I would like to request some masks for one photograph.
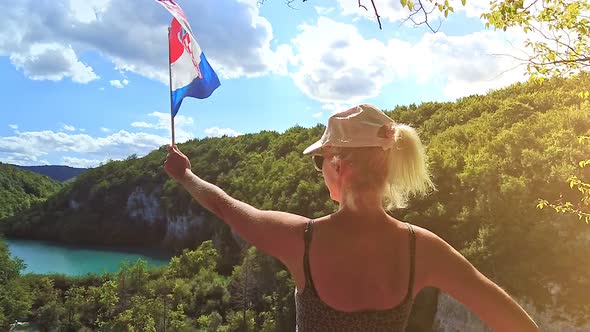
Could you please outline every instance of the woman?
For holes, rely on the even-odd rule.
[[[427,230],[397,220],[386,213],[386,209],[403,207],[409,196],[427,193],[433,186],[426,168],[424,150],[416,131],[408,126],[398,124],[371,105],[360,105],[349,110],[332,116],[321,139],[306,149],[303,154],[311,154],[316,168],[321,171],[332,198],[340,204],[337,212],[314,220],[302,216],[276,211],[262,211],[229,196],[219,188],[201,179],[192,173],[189,159],[175,147],[170,148],[164,170],[186,188],[199,203],[223,220],[246,241],[283,262],[293,276],[296,286],[297,330],[302,331],[404,331],[415,295],[426,286],[436,287],[456,298],[496,331],[538,331],[537,326],[526,313],[509,295],[479,272],[463,257],[442,239]]]

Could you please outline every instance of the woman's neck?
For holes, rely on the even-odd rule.
[[[387,214],[383,207],[382,199],[382,195],[371,193],[361,193],[347,199],[343,199],[340,204],[337,214],[340,215],[353,215],[357,216],[360,215],[367,216],[383,217],[387,215]]]

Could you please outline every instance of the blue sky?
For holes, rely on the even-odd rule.
[[[372,103],[383,109],[414,103],[450,100],[495,89],[524,79],[524,67],[516,67],[513,58],[499,54],[519,54],[523,51],[522,36],[487,30],[479,17],[488,1],[469,1],[465,8],[456,1],[456,12],[443,22],[439,32],[433,33],[424,27],[401,22],[409,14],[399,6],[399,0],[376,0],[383,22],[382,31],[371,13],[357,7],[357,0],[294,1],[292,10],[281,0],[268,0],[261,4],[256,0],[219,0],[213,1],[177,0],[187,15],[201,47],[221,79],[221,86],[206,100],[185,99],[176,118],[177,141],[210,136],[233,135],[269,130],[283,131],[295,125],[308,127],[325,122],[330,115],[359,103]],[[152,0],[22,0],[0,2],[0,162],[24,165],[58,164],[79,167],[93,167],[109,159],[122,159],[132,154],[144,155],[170,141],[166,30],[172,16]]]

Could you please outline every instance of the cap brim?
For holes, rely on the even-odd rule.
[[[320,149],[321,149],[322,145],[321,140],[320,140],[307,147],[303,152],[304,155],[310,154]]]

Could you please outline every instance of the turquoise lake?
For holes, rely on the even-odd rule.
[[[116,272],[122,262],[134,262],[140,259],[146,260],[149,266],[160,266],[168,264],[169,258],[162,255],[158,255],[151,253],[138,251],[138,252],[122,249],[113,250],[104,248],[99,248],[65,245],[49,242],[33,240],[9,239],[5,239],[12,256],[17,257],[23,260],[28,267],[20,273],[37,273],[41,274],[50,273],[59,273],[67,275],[82,275],[90,273]]]

